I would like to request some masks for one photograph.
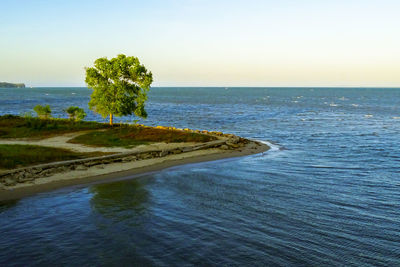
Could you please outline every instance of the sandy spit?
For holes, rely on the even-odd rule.
[[[244,147],[236,150],[208,149],[195,151],[173,155],[169,155],[161,158],[154,158],[145,160],[122,163],[115,163],[91,167],[85,170],[75,170],[62,173],[58,173],[52,176],[40,178],[36,179],[30,183],[19,184],[0,189],[0,201],[13,199],[17,199],[42,192],[49,191],[64,187],[81,184],[86,184],[103,182],[107,182],[118,179],[128,179],[144,173],[157,171],[174,166],[200,162],[211,161],[227,158],[238,157],[265,152],[269,149],[269,146],[257,142],[251,142]]]

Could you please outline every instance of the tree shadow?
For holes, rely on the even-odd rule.
[[[111,183],[94,185],[90,188],[90,192],[94,194],[90,201],[92,209],[95,213],[101,214],[103,217],[117,221],[123,221],[129,219],[133,224],[140,223],[140,218],[145,215],[148,207],[149,199],[149,193],[145,187],[146,183],[142,180],[136,179],[121,181]]]
[[[5,211],[17,205],[19,201],[18,199],[16,200],[12,200],[0,201],[0,214]]]

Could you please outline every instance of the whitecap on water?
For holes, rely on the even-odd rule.
[[[267,151],[270,152],[279,151],[284,149],[284,148],[276,144],[274,144],[268,141],[259,140],[255,140],[259,142],[260,142],[269,146],[271,148]]]

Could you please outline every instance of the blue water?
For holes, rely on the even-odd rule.
[[[184,128],[219,130],[274,143],[273,149],[267,153],[234,159],[181,166],[150,174],[107,183],[66,188],[0,204],[0,265],[85,265],[187,266],[194,265],[233,266],[327,266],[400,266],[400,89],[390,88],[152,88],[147,107],[149,117],[144,123],[151,125],[172,125]],[[0,114],[19,114],[30,111],[37,104],[50,104],[55,117],[66,117],[62,110],[69,105],[86,107],[91,92],[85,88],[28,88],[10,90],[0,89]],[[87,111],[89,120],[103,120],[99,116]],[[120,121],[134,121],[133,116]]]

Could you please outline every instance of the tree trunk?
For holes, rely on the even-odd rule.
[[[110,125],[113,125],[113,114],[110,113]]]

